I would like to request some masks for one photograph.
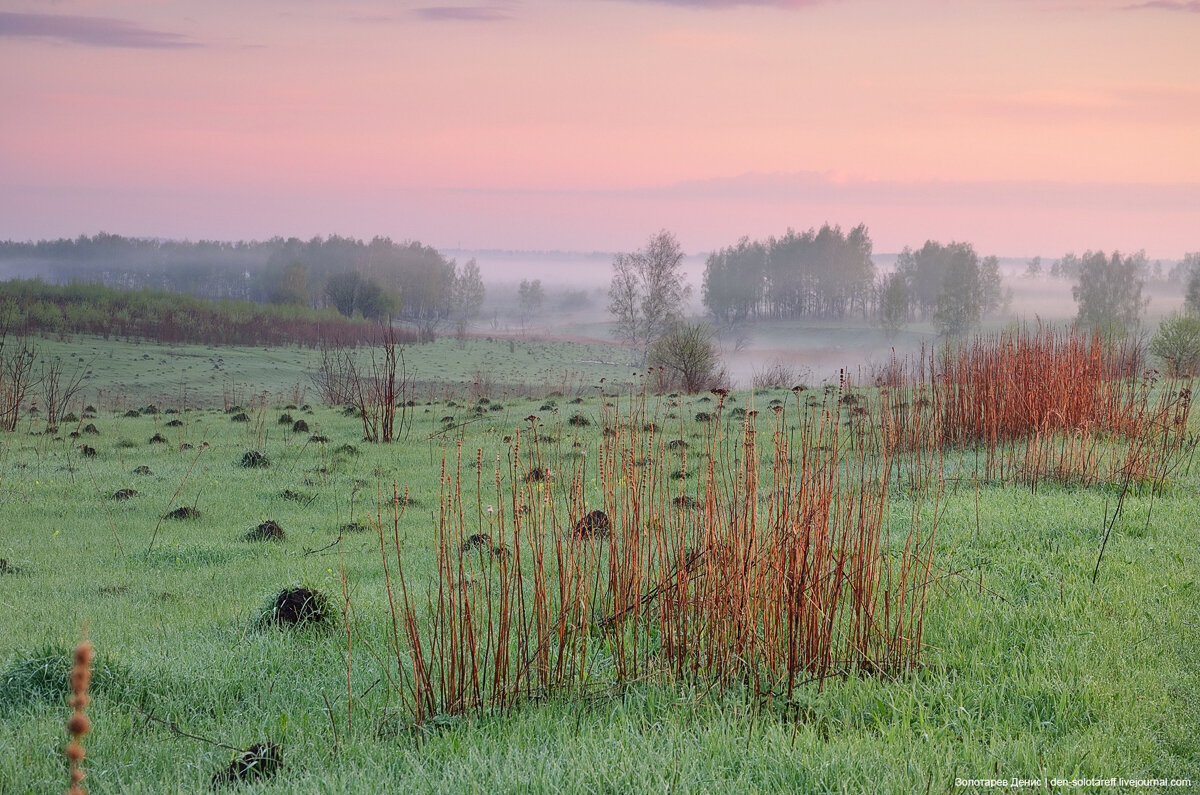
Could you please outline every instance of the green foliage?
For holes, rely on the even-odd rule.
[[[1193,315],[1175,315],[1164,319],[1150,343],[1149,352],[1163,361],[1170,376],[1191,376],[1200,375],[1200,317]]]
[[[1087,251],[1079,260],[1077,284],[1072,288],[1072,295],[1078,306],[1077,322],[1086,327],[1113,331],[1128,330],[1137,326],[1150,300],[1142,297],[1146,259],[1143,251],[1126,257],[1113,250],[1111,257],[1100,251]]]

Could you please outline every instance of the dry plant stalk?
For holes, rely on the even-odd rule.
[[[604,403],[602,443],[589,474],[587,456],[577,456],[570,471],[557,471],[538,417],[529,417],[529,431],[515,433],[505,462],[498,458],[486,496],[482,450],[474,454],[475,484],[464,483],[461,443],[453,462],[443,460],[436,581],[426,594],[423,617],[404,577],[397,518],[390,541],[380,534],[386,581],[394,565],[402,587],[392,593],[393,651],[407,686],[404,696],[418,725],[436,714],[510,708],[516,701],[577,692],[654,676],[702,681],[717,687],[746,682],[758,694],[788,696],[803,683],[854,670],[894,676],[919,664],[934,528],[920,508],[926,489],[917,493],[903,549],[890,549],[885,528],[892,466],[872,423],[855,422],[842,429],[842,391],[814,409],[797,400],[794,415],[777,406],[770,456],[760,451],[755,410],[748,413],[740,432],[727,439],[720,419],[726,395],[718,392],[717,421],[710,424],[704,468],[693,496],[675,474],[689,465],[687,447],[671,444],[651,421],[645,395]],[[585,496],[591,473],[599,483],[600,505],[588,505]],[[932,467],[938,458],[913,455],[909,466]],[[926,472],[920,482],[937,482]]]
[[[91,666],[94,658],[92,645],[85,639],[75,648],[73,664],[70,676],[70,687],[71,693],[67,703],[74,709],[66,725],[67,731],[72,739],[64,751],[70,766],[70,784],[68,795],[86,795],[86,790],[81,786],[85,776],[83,765],[85,754],[81,739],[91,731],[91,723],[86,714],[86,709],[91,700],[88,693],[91,677]]]

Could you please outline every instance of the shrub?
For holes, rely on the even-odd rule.
[[[1150,352],[1163,361],[1170,376],[1190,376],[1200,373],[1200,318],[1188,315],[1174,315],[1163,320],[1150,344]]]

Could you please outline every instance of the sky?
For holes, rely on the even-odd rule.
[[[335,234],[420,241],[440,248],[587,251],[631,251],[665,227],[691,254],[825,224],[867,225],[879,253],[933,241],[969,241],[983,254],[1054,257],[1090,249],[1134,251],[1169,260],[1200,247],[1200,0],[486,0],[452,6],[424,0],[0,0],[0,239],[29,240],[105,233],[182,239],[257,239]]]

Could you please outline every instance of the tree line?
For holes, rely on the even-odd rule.
[[[396,242],[381,236],[368,242],[337,235],[306,240],[276,237],[263,242],[173,241],[132,238],[102,233],[92,236],[37,242],[0,241],[0,265],[10,272],[40,276],[53,283],[89,282],[126,289],[164,290],[209,299],[231,299],[314,309],[332,308],[345,317],[361,316],[373,320],[393,318],[413,324],[423,338],[431,338],[441,328],[452,325],[461,331],[478,315],[486,293],[479,270],[473,259],[463,265],[416,241]]]

